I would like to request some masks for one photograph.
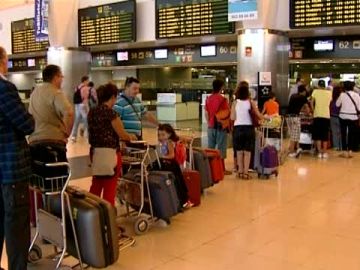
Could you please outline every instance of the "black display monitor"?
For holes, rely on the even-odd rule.
[[[129,59],[129,55],[128,51],[120,51],[122,52],[117,52],[117,61],[121,62],[124,61],[128,61]]]
[[[334,40],[315,40],[314,43],[314,51],[318,52],[327,51],[333,51],[334,49]]]
[[[136,41],[136,4],[135,0],[129,0],[110,4],[86,8],[78,10],[78,21],[79,43],[80,46],[89,46],[109,44],[125,42],[131,42]]]
[[[154,58],[157,59],[167,59],[168,57],[168,49],[155,49],[154,54]]]
[[[206,46],[201,46],[201,52],[200,50],[201,57],[213,57],[217,55],[216,50],[216,45],[204,45]]]

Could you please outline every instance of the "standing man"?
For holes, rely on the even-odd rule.
[[[27,269],[28,250],[30,242],[29,192],[28,187],[28,182],[32,174],[31,167],[31,160],[29,148],[25,136],[31,134],[34,129],[34,123],[33,119],[27,112],[19,97],[17,89],[15,85],[6,80],[4,76],[7,72],[8,57],[4,48],[0,47],[0,257],[3,251],[4,237],[6,241],[6,247],[8,258],[8,270],[22,270]]]
[[[137,96],[140,92],[140,83],[138,79],[132,77],[128,77],[125,82],[125,90],[120,94],[116,103],[114,106],[114,110],[118,113],[120,117],[123,122],[125,130],[129,133],[134,134],[138,137],[139,140],[142,140],[142,118],[146,118],[146,120],[152,123],[157,126],[159,124],[155,117],[149,112],[146,109]]]
[[[296,80],[296,84],[291,87],[288,98],[288,101],[290,101],[290,100],[293,95],[298,93],[298,88],[300,85],[304,85],[304,80],[302,78],[298,77]]]
[[[329,136],[330,124],[330,105],[332,98],[332,92],[327,90],[325,87],[325,80],[319,80],[318,84],[318,88],[313,91],[311,103],[312,109],[314,113],[313,132],[313,140],[315,141],[318,152],[318,158],[328,159],[328,152],[327,154]]]
[[[32,150],[33,158],[41,158],[41,152],[45,149],[51,149],[51,151],[57,153],[58,161],[66,161],[66,149],[67,139],[69,136],[73,126],[73,111],[72,106],[61,89],[63,80],[63,75],[60,67],[53,65],[48,65],[43,71],[43,79],[44,83],[36,87],[30,98],[29,112],[32,114],[35,120],[35,130],[29,138],[29,140]],[[41,161],[50,162],[47,160],[39,160]]]
[[[89,82],[89,77],[84,75],[81,79],[81,84],[76,87],[74,94],[73,101],[75,108],[75,119],[73,128],[71,134],[71,141],[76,143],[78,131],[80,123],[83,122],[83,131],[81,131],[81,134],[85,134],[88,130],[87,125],[87,115],[89,111],[89,97],[90,91]]]
[[[217,149],[220,151],[223,164],[224,171],[227,176],[232,172],[225,170],[225,162],[227,150],[227,134],[228,130],[224,129],[221,124],[216,121],[216,113],[222,110],[228,109],[230,111],[228,102],[225,97],[221,96],[221,91],[224,90],[224,81],[217,79],[213,81],[213,91],[211,95],[207,98],[205,107],[206,117],[208,125],[208,147],[213,149]]]

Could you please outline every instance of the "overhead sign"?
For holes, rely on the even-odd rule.
[[[254,20],[258,18],[258,15],[257,0],[228,0],[228,21],[237,21]]]
[[[37,42],[46,41],[48,40],[48,13],[49,5],[48,0],[35,0],[35,14],[34,23],[35,37]]]
[[[335,0],[290,0],[290,28],[301,28],[324,27],[329,27],[351,25],[359,25],[360,23],[359,11],[360,7],[360,1],[356,0],[337,1]]]

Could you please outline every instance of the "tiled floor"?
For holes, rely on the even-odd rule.
[[[318,160],[310,156],[304,156],[297,160],[289,160],[281,167],[279,178],[268,181],[253,180],[249,181],[241,181],[232,176],[227,177],[223,182],[208,190],[202,198],[201,206],[190,210],[173,218],[171,226],[153,226],[146,235],[136,238],[137,242],[135,246],[122,252],[119,261],[107,269],[144,270],[233,270],[239,269],[252,270],[272,269],[277,270],[337,270],[341,269],[352,270],[360,270],[360,185],[359,170],[360,154],[348,161],[337,157],[337,153],[331,153],[330,160]],[[87,150],[84,142],[69,146],[69,155],[74,156],[86,154]],[[80,179],[71,183],[87,189],[89,185],[89,179]],[[231,159],[226,164],[231,168]]]

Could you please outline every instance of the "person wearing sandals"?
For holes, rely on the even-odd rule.
[[[360,98],[359,94],[354,91],[354,83],[347,80],[344,84],[344,88],[345,92],[341,93],[340,97],[337,99],[336,104],[337,107],[341,107],[339,116],[340,118],[341,133],[342,141],[342,147],[344,152],[340,157],[348,158],[352,158],[352,151],[355,151],[357,148],[357,131],[359,118],[360,104]]]
[[[250,98],[249,87],[247,83],[241,82],[238,87],[236,94],[236,100],[233,102],[231,110],[231,118],[234,122],[233,139],[234,148],[236,152],[238,168],[237,176],[242,179],[247,180],[251,179],[251,176],[249,174],[249,169],[251,157],[251,153],[255,146],[255,130],[250,113],[252,107],[256,114],[259,119],[264,119],[263,115],[259,111],[256,105]]]

